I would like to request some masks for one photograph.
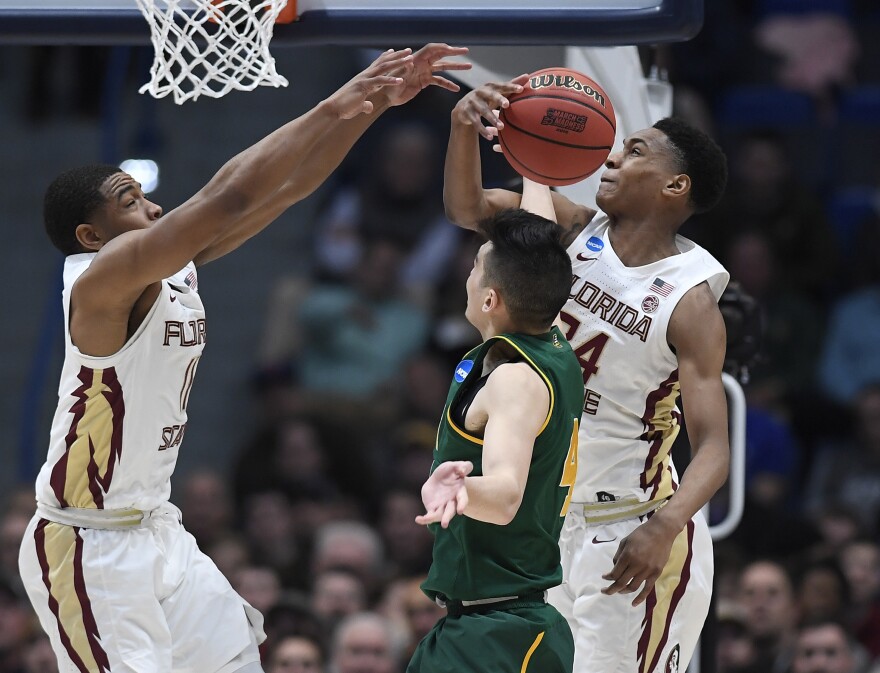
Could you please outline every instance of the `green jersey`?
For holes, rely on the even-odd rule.
[[[583,406],[583,385],[581,368],[567,341],[555,327],[544,335],[502,334],[491,338],[467,354],[456,369],[439,427],[432,470],[442,462],[468,460],[475,466],[470,476],[481,476],[483,440],[471,434],[455,420],[456,402],[479,382],[485,356],[492,346],[501,341],[507,342],[542,378],[550,392],[550,409],[543,426],[535,441],[524,495],[517,514],[508,525],[489,524],[464,516],[455,516],[446,530],[433,523],[430,528],[435,535],[432,566],[422,588],[432,599],[439,594],[450,600],[474,600],[507,596],[518,596],[547,589],[562,583],[558,539],[576,475],[578,426]]]

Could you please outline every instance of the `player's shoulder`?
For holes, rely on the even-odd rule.
[[[596,226],[602,219],[603,214],[599,211],[583,204],[578,204],[565,197],[554,192],[554,204],[558,222],[565,232],[562,239],[563,244],[568,246],[573,242],[587,229]]]

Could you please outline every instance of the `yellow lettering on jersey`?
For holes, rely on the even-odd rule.
[[[560,487],[567,488],[567,492],[560,515],[562,517],[566,516],[572,497],[572,490],[577,476],[578,456],[578,440],[579,420],[575,418],[573,421],[573,431],[570,442],[570,447],[565,459],[560,483]]]

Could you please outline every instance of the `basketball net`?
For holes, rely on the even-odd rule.
[[[287,86],[288,80],[277,73],[269,48],[275,23],[293,18],[289,10],[278,20],[288,2],[284,0],[136,0],[149,25],[154,52],[150,81],[139,89],[159,99],[172,93],[177,104],[203,96],[220,98],[233,89],[250,91],[259,86]]]

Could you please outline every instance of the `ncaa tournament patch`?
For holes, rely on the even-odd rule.
[[[461,383],[463,382],[471,371],[474,364],[472,360],[463,360],[455,367],[454,378],[456,382]]]
[[[586,243],[586,248],[594,252],[600,252],[604,247],[604,243],[602,239],[595,236],[591,236]]]

